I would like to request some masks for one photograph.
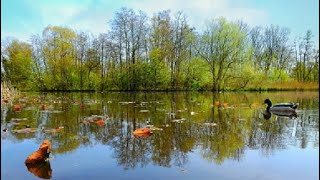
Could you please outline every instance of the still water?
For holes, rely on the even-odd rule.
[[[19,99],[15,100],[14,104],[22,103],[21,111],[15,112],[12,105],[2,104],[1,109],[1,178],[8,180],[13,179],[21,180],[46,178],[57,179],[188,179],[269,179],[275,180],[294,179],[319,179],[319,92],[279,92],[257,93],[203,93],[189,92],[167,93],[114,93],[22,93]],[[38,148],[46,138],[52,143],[52,152],[50,156],[50,161],[37,169],[28,169],[24,162],[27,157]],[[290,102],[299,103],[296,116],[277,116],[273,114],[266,116],[263,101],[269,97],[273,103]],[[142,137],[138,137],[131,135],[134,130],[143,127],[153,127],[153,135]],[[35,132],[21,132],[16,130],[27,128],[33,128]],[[98,117],[102,118],[103,123],[91,123],[93,119]]]

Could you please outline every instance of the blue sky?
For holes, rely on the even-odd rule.
[[[247,23],[252,27],[258,25],[264,26],[272,24],[290,28],[291,33],[291,37],[303,36],[309,28],[313,32],[315,43],[319,43],[319,0],[219,0],[1,0],[1,39],[8,37],[15,37],[21,40],[28,41],[32,34],[40,34],[45,27],[49,25],[53,25],[66,26],[75,30],[87,31],[95,34],[107,32],[109,26],[108,22],[114,17],[114,13],[122,7],[126,7],[146,12],[149,17],[162,10],[171,9],[173,16],[176,11],[182,10],[188,17],[189,24],[196,27],[198,30],[205,25],[206,20],[222,16],[230,20],[242,20]]]

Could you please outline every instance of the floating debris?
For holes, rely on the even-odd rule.
[[[17,122],[17,121],[21,121],[28,120],[27,118],[13,118],[10,120]]]
[[[147,128],[140,128],[136,129],[133,133],[133,135],[138,135],[136,136],[143,135],[148,134],[148,135],[153,133],[151,129]]]
[[[60,126],[57,128],[44,130],[45,133],[54,133],[59,132],[65,128],[62,126]]]
[[[189,172],[185,169],[181,169],[180,171],[183,173]]]
[[[45,104],[41,104],[40,107],[41,110],[45,110],[47,107]]]
[[[215,102],[215,106],[220,107],[227,107],[229,103],[217,101]]]
[[[118,102],[123,105],[126,104],[135,104],[135,102]]]
[[[23,128],[25,129],[13,130],[11,131],[14,133],[35,133],[37,130],[37,128]]]
[[[171,116],[175,116],[177,114],[173,113],[164,113]]]
[[[108,120],[109,118],[104,116],[96,115],[92,115],[92,116],[84,118],[85,119],[81,122],[84,124],[93,123],[98,125],[101,126],[105,125],[105,120]]]
[[[84,124],[90,124],[88,123],[93,122],[93,120],[84,120],[80,122]]]
[[[39,108],[35,107],[31,106],[33,107],[27,107],[23,109],[28,111],[32,110],[37,110]]]
[[[203,123],[203,125],[208,126],[217,126],[217,123]]]
[[[43,110],[39,112],[48,113],[61,113],[64,111],[54,110]]]
[[[17,105],[13,105],[15,106],[13,107],[15,112],[20,111],[21,111],[22,107],[22,105],[20,104],[15,104]]]
[[[105,125],[105,121],[104,123],[103,119],[97,119],[99,120],[95,120],[93,123],[97,124],[99,126],[104,126]]]
[[[139,111],[144,113],[145,112],[149,112],[149,110],[141,110]]]
[[[233,106],[228,106],[224,108],[228,109],[235,109],[236,106],[232,105]]]
[[[156,127],[153,125],[148,125],[144,128],[148,128],[152,130],[152,131],[156,130],[154,131],[161,131],[164,129]]]
[[[173,122],[181,123],[185,121],[187,119],[181,118],[183,119],[178,119],[170,120]]]
[[[80,109],[85,109],[85,105],[84,104],[80,104]]]

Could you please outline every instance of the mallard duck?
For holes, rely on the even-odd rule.
[[[272,103],[270,99],[267,99],[263,102],[268,105],[267,106],[266,111],[263,113],[264,119],[270,119],[271,117],[271,113],[277,116],[289,117],[290,119],[294,117],[297,117],[297,114],[295,110],[296,110],[298,105],[294,103],[281,103],[274,105],[272,105]]]
[[[293,103],[282,103],[274,105],[272,105],[272,103],[270,99],[267,99],[263,102],[268,105],[267,106],[266,110],[268,111],[275,112],[295,112],[295,109],[296,111],[298,105]]]

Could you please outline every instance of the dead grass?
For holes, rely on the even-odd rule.
[[[292,81],[294,82],[281,82],[271,83],[265,88],[272,90],[318,90],[319,88],[319,83],[310,82],[306,82],[302,83],[303,82]]]
[[[277,91],[283,91],[302,90],[319,90],[319,83],[311,82],[303,82],[291,81],[289,82],[270,82],[264,83],[260,85],[256,85],[251,87],[247,87],[247,89],[252,90],[261,90],[270,91],[268,90]]]

